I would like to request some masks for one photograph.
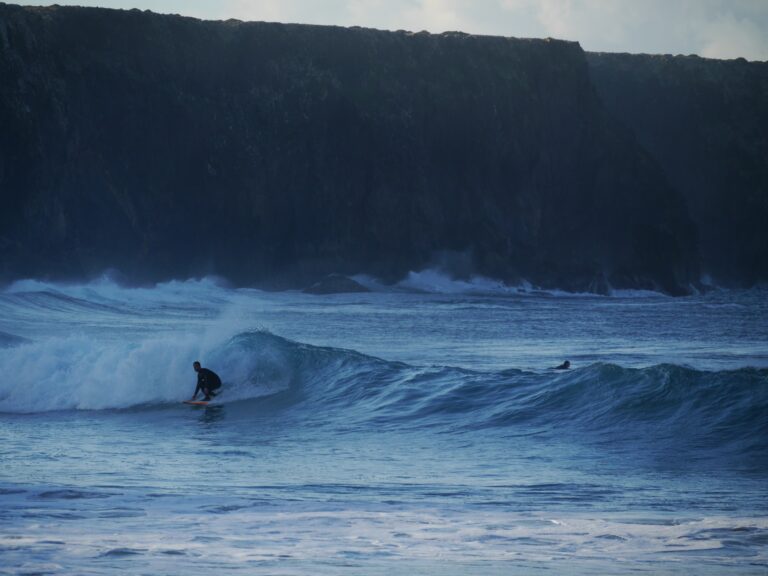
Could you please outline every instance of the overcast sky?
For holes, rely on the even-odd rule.
[[[148,9],[163,13],[175,13],[207,19],[238,19],[372,27],[382,29],[438,32],[456,30],[472,33],[524,37],[549,37],[579,41],[585,50],[614,52],[692,54],[715,58],[735,58],[740,56],[752,60],[768,60],[768,0],[80,0],[76,1],[56,0],[57,4]],[[25,1],[19,4],[47,5],[52,2]]]

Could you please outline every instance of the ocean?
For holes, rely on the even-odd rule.
[[[539,291],[529,286],[512,288],[487,280],[454,281],[426,270],[390,287],[359,277],[373,292],[322,296],[229,287],[213,278],[127,289],[106,278],[76,285],[20,280],[0,292],[0,574],[260,574],[291,575],[768,574],[768,290],[717,290],[678,299],[650,292],[619,292],[606,296]],[[194,360],[219,373],[224,383],[220,397],[208,408],[183,405],[195,389]],[[567,358],[572,369],[552,370]]]

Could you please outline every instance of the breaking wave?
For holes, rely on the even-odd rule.
[[[768,452],[768,370],[748,368],[730,371],[704,372],[669,364],[635,369],[600,363],[565,372],[530,372],[512,369],[496,372],[481,372],[446,366],[423,367],[387,361],[348,350],[302,344],[265,332],[244,332],[220,342],[201,343],[197,337],[155,337],[139,343],[100,342],[78,336],[24,343],[0,350],[0,363],[12,377],[0,381],[0,411],[7,413],[116,409],[173,404],[189,396],[195,384],[191,364],[199,356],[220,373],[225,384],[222,402],[240,404],[269,396],[281,397],[287,405],[301,413],[321,414],[325,423],[362,427],[433,427],[448,431],[496,428],[522,430],[532,433],[573,433],[608,439],[623,438],[649,445],[728,449],[731,454],[750,454],[765,460]]]

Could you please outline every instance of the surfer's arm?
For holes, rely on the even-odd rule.
[[[197,385],[193,397],[193,399],[197,397],[198,392],[202,391],[206,388],[206,384],[207,380],[206,375],[202,369],[198,374]]]

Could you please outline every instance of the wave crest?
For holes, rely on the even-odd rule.
[[[445,366],[421,367],[369,357],[354,351],[302,344],[265,332],[248,332],[202,347],[195,337],[155,338],[136,344],[97,342],[76,336],[39,343],[26,343],[0,350],[1,365],[17,377],[0,382],[0,412],[36,412],[67,409],[116,409],[176,402],[189,396],[195,385],[191,362],[200,357],[223,377],[225,386],[222,398],[225,404],[280,394],[304,416],[320,413],[332,425],[342,422],[359,426],[432,427],[450,430],[523,427],[536,433],[562,431],[608,439],[621,438],[651,444],[662,441],[668,446],[728,447],[738,453],[768,454],[768,369],[705,372],[668,364],[636,369],[601,363],[565,372],[527,372],[513,369],[496,372],[481,372]]]

